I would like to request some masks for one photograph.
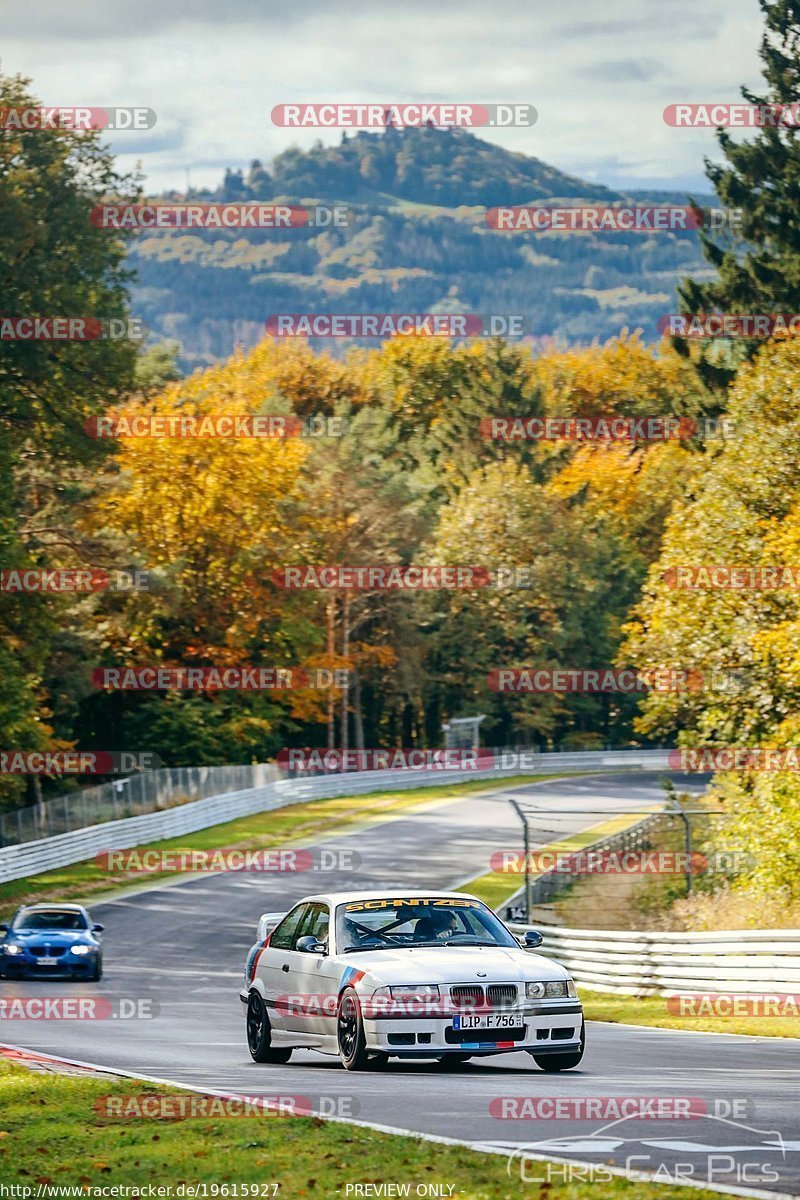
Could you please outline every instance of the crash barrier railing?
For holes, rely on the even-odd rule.
[[[800,995],[800,930],[744,930],[697,932],[644,932],[572,929],[564,927],[548,927],[542,930],[544,942],[539,952],[565,966],[577,983],[594,990],[627,994],[714,993]],[[521,934],[532,926],[513,923],[513,932]]]
[[[517,754],[514,762],[504,767],[495,754],[491,766],[465,770],[394,770],[351,772],[291,779],[274,779],[260,786],[240,789],[181,804],[175,807],[89,826],[42,839],[0,848],[0,882],[33,875],[88,859],[107,850],[125,849],[190,833],[243,816],[317,799],[462,782],[478,779],[489,780],[556,771],[618,770],[623,769],[669,770],[668,750],[597,751]]]
[[[506,901],[502,911],[506,921],[525,921],[533,906],[549,903],[562,891],[572,886],[581,875],[552,870],[530,879],[528,885],[524,884]],[[580,847],[580,855],[636,852],[648,849],[653,835],[668,824],[668,814],[656,812],[620,831],[591,843]],[[564,849],[563,854],[570,854],[569,849]]]
[[[47,799],[41,803],[0,814],[0,847],[34,841],[102,823],[161,810],[210,796],[261,786],[282,776],[275,764],[263,764],[167,768],[131,774],[106,783]]]

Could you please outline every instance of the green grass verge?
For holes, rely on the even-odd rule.
[[[495,786],[485,779],[465,783],[442,785],[395,792],[389,791],[311,801],[240,818],[172,839],[156,841],[136,848],[141,853],[151,849],[177,851],[227,849],[259,849],[306,843],[315,838],[351,831],[367,823],[386,820],[434,800],[446,801],[467,794],[497,790],[503,786],[502,780]],[[4,918],[12,914],[16,905],[41,901],[97,898],[108,891],[134,887],[174,877],[177,871],[120,874],[91,859],[42,874],[0,884],[0,913]],[[515,777],[507,783],[512,786],[564,777],[567,773],[552,775],[535,775]]]
[[[582,849],[623,830],[641,820],[641,813],[633,815],[619,815],[559,840],[535,847],[531,854],[567,853]],[[490,872],[475,879],[464,885],[463,889],[477,896],[496,911],[524,884],[524,873],[515,872]],[[531,878],[535,879],[541,872],[532,872]],[[655,804],[652,811],[657,811]]]
[[[758,1036],[799,1038],[800,1024],[796,1016],[703,1016],[691,1017],[672,1014],[667,1007],[667,997],[648,995],[640,998],[610,993],[596,992],[579,985],[578,990],[584,1006],[586,1018],[590,1020],[651,1026],[684,1031],[723,1033]]]
[[[522,1183],[518,1171],[509,1176],[504,1156],[427,1142],[415,1137],[384,1134],[361,1127],[301,1117],[228,1117],[179,1120],[147,1119],[107,1120],[94,1107],[106,1096],[152,1095],[162,1089],[136,1082],[36,1073],[15,1065],[0,1062],[0,1176],[4,1184],[28,1186],[35,1197],[37,1186],[135,1186],[207,1183],[210,1197],[212,1185],[279,1184],[277,1199],[293,1197],[346,1200],[348,1183],[409,1183],[412,1197],[420,1183],[452,1186],[452,1196],[473,1200],[508,1200],[546,1195],[551,1200],[598,1200],[597,1182]],[[614,1179],[602,1183],[602,1196],[623,1200],[687,1200],[684,1188]],[[719,1200],[720,1193],[692,1189],[694,1200]],[[271,1194],[259,1188],[258,1197]],[[543,1163],[534,1173],[547,1170]]]

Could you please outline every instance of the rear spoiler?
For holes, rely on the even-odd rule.
[[[259,918],[257,936],[257,941],[263,942],[272,931],[286,915],[286,912],[277,912],[275,913],[265,913]]]

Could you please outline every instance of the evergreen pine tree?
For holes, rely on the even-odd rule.
[[[706,173],[723,208],[741,211],[736,237],[715,238],[707,229],[700,231],[704,256],[718,274],[711,281],[685,280],[679,288],[682,311],[691,315],[715,312],[748,313],[800,312],[800,135],[797,127],[787,121],[760,126],[755,137],[736,141],[726,129],[718,129],[717,138],[726,162],[716,164],[706,159]],[[796,105],[800,96],[800,0],[759,0],[766,24],[760,50],[767,94],[758,96],[743,86],[742,95],[748,103],[773,107]],[[705,343],[698,364],[708,383],[720,385],[728,382],[739,360],[755,352],[761,342],[751,341],[732,347]],[[675,338],[676,349],[685,354],[690,353],[685,341]]]

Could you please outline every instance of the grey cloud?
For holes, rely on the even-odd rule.
[[[664,70],[660,64],[653,60],[623,59],[594,63],[584,68],[583,72],[587,77],[612,81],[639,82],[648,81],[659,75],[664,75]]]

